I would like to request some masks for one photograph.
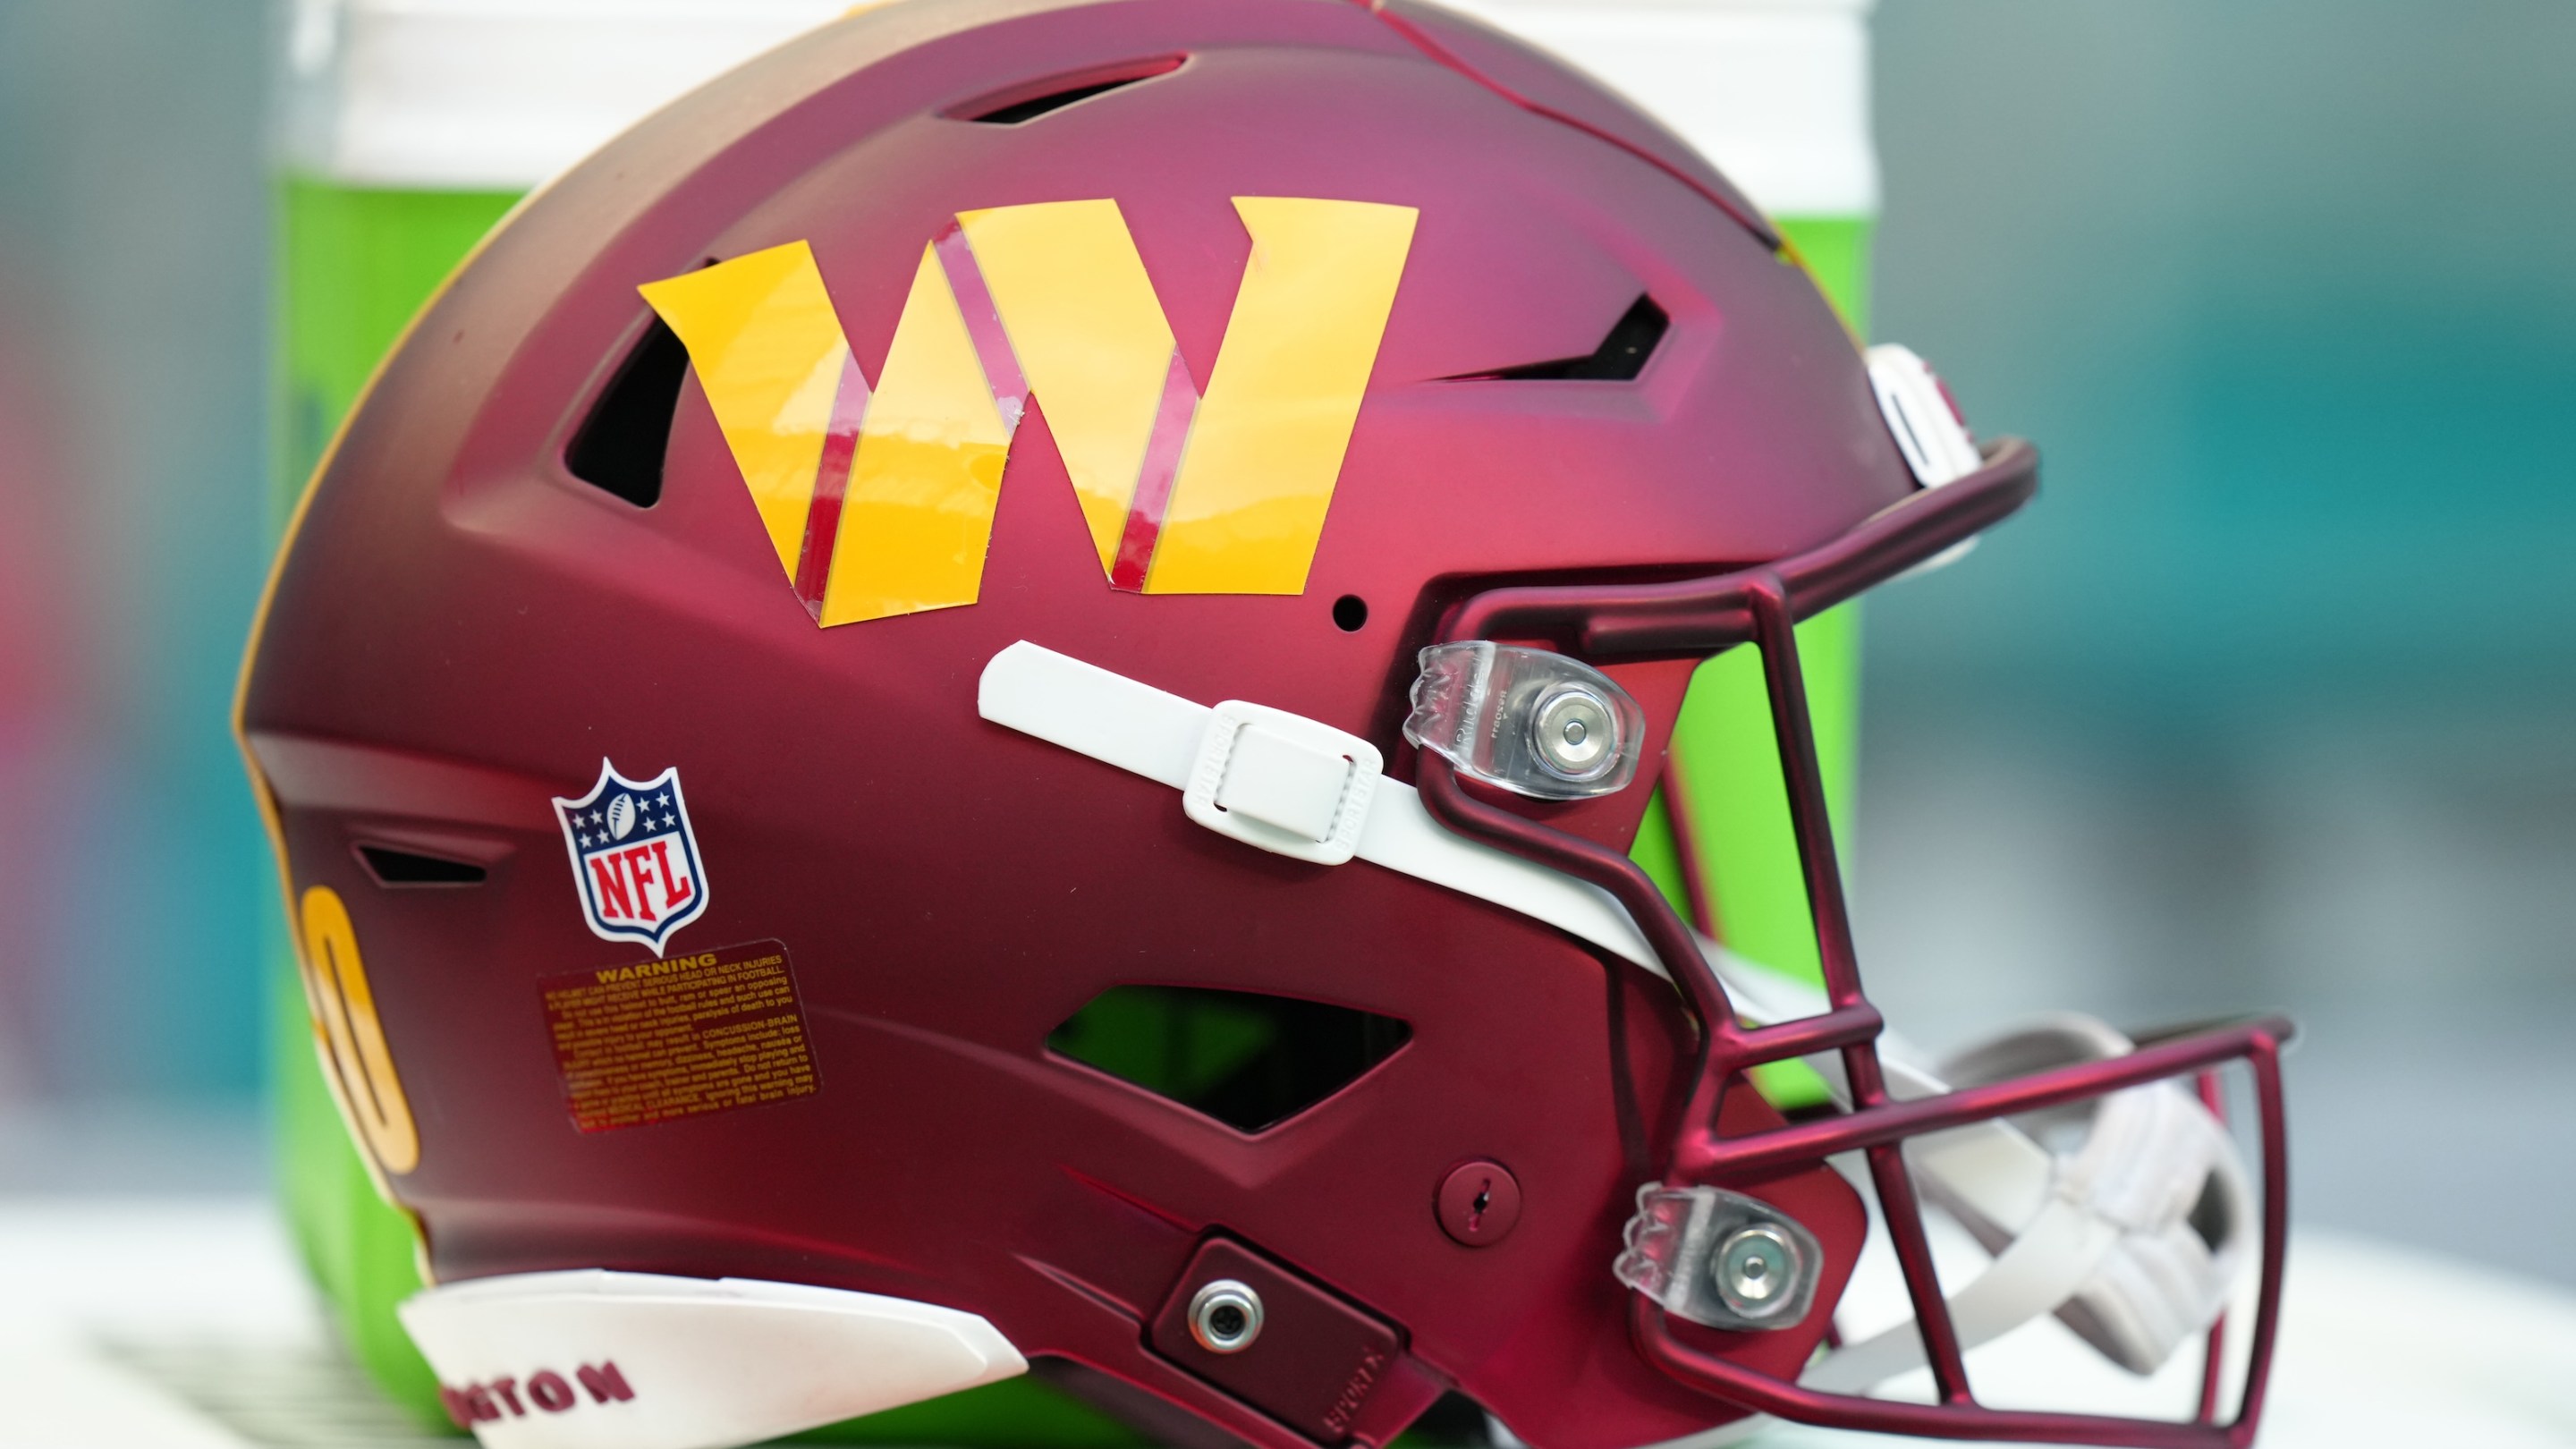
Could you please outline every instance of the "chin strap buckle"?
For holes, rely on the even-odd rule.
[[[1340,865],[1355,857],[1383,769],[1382,754],[1366,740],[1306,717],[1243,701],[1223,701],[1214,707],[1183,795],[1187,817],[1215,831],[1270,852],[1325,865]]]

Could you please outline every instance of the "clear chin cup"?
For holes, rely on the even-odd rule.
[[[1645,717],[1635,701],[1606,675],[1582,662],[1550,651],[1464,640],[1422,648],[1404,735],[1410,743],[1447,759],[1463,776],[1519,794],[1546,800],[1575,800],[1613,793],[1632,782],[1642,750]]]

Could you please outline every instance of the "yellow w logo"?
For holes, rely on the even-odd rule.
[[[924,250],[875,388],[863,378],[806,242],[788,243],[640,289],[684,345],[792,586],[822,626],[975,603],[1009,447],[1032,395],[1042,404],[1111,586],[1149,593],[1302,593],[1415,230],[1415,208],[1338,200],[1235,198],[1253,246],[1221,350],[1203,391],[1188,371],[1121,211],[1108,199],[965,212]]]

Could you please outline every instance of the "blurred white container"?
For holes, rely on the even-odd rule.
[[[426,190],[525,190],[560,171],[655,108],[762,51],[853,8],[848,0],[296,0],[287,34],[289,165],[302,172],[352,186]]]
[[[563,168],[642,115],[736,63],[851,8],[844,0],[296,0],[287,37],[290,87],[289,156],[298,169],[353,185],[472,190],[526,188]],[[1878,209],[1878,172],[1869,134],[1867,0],[1449,0],[1456,7],[1546,46],[1627,94],[1714,160],[1765,210],[1784,217],[1867,217]]]

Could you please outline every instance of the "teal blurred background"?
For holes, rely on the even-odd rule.
[[[2576,1281],[2576,1240],[2563,1205],[2576,1185],[2576,565],[2576,6],[2508,0],[2306,0],[2265,4],[1890,0],[1879,11],[1878,131],[1887,179],[1878,326],[1940,364],[1975,422],[2039,439],[2046,463],[2041,501],[1957,569],[1891,589],[1870,618],[1857,898],[1872,987],[1898,1023],[1952,1041],[2003,1014],[2065,1004],[2132,1024],[2266,1004],[2292,1007],[2309,1030],[2290,1068],[2295,1215]]]
[[[0,639],[0,1006],[0,1101],[90,1106],[189,1104],[214,1113],[258,1090],[261,959],[277,892],[227,726],[231,683],[265,562],[266,187],[263,154],[268,16],[259,3],[0,0]]]
[[[2576,1181],[2576,464],[2576,8],[2557,0],[1885,0],[1877,19],[1877,127],[1888,186],[1876,292],[1879,329],[1941,365],[1977,425],[2038,438],[2049,461],[2043,501],[1956,569],[1894,586],[1872,607],[1856,883],[1871,986],[1911,1035],[1942,1044],[2044,1006],[2084,1007],[2131,1024],[2258,1005],[2293,1007],[2313,1028],[2291,1071],[2300,1219],[2378,1231],[2576,1282],[2576,1244],[2556,1206]],[[0,0],[0,924],[0,1192],[256,1186],[261,1010],[276,888],[225,726],[233,670],[265,564],[269,11],[249,0]]]

